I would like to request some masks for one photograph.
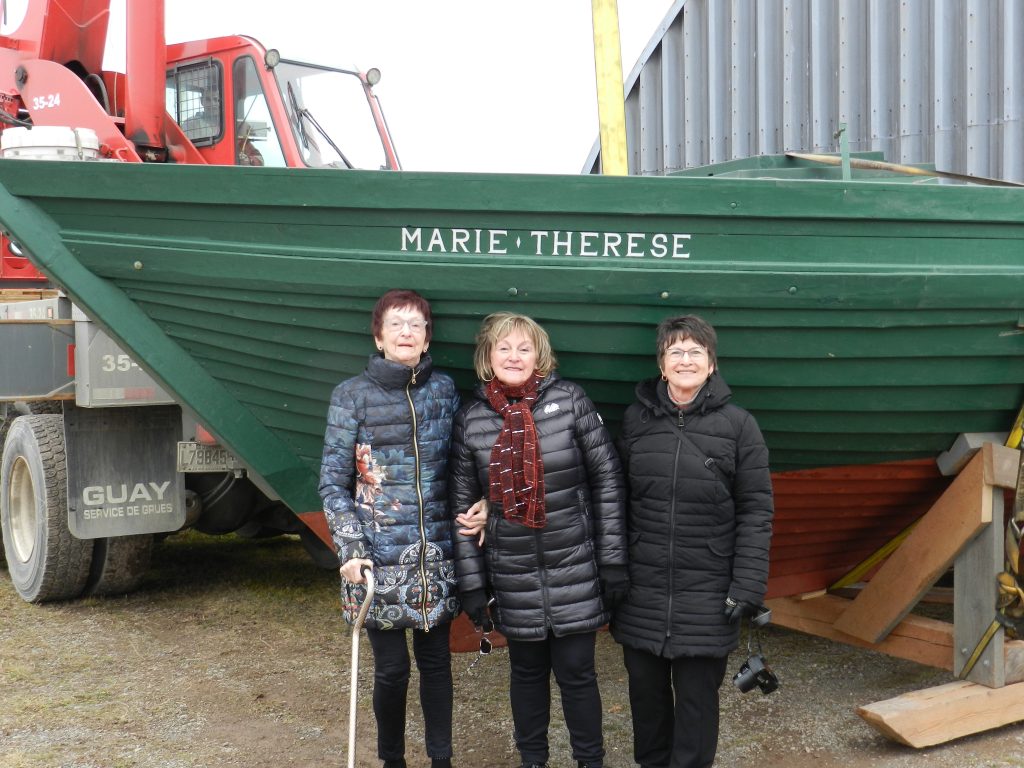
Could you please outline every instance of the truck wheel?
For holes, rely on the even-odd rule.
[[[0,467],[0,526],[9,573],[19,595],[28,602],[42,602],[77,597],[85,587],[92,557],[93,541],[74,538],[68,528],[66,460],[62,417],[58,415],[31,415],[18,417],[10,425]]]
[[[87,583],[83,594],[90,596],[125,594],[136,589],[149,568],[153,545],[153,534],[142,534],[138,535],[94,539],[92,563]]]

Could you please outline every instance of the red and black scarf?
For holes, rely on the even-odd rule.
[[[518,387],[505,386],[495,378],[487,383],[486,392],[489,403],[504,420],[502,429],[492,449],[489,471],[490,485],[489,500],[502,503],[505,518],[531,528],[543,528],[546,524],[543,464],[531,407],[538,397],[538,386],[544,377],[534,374],[526,383]]]

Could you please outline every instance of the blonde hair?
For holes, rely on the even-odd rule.
[[[557,367],[557,361],[552,349],[547,332],[531,318],[525,315],[507,312],[499,312],[486,316],[476,337],[476,347],[474,355],[474,367],[479,378],[484,381],[490,381],[494,376],[490,360],[494,348],[499,341],[515,331],[519,331],[529,338],[536,351],[536,372],[544,377]]]

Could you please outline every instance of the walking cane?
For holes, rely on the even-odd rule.
[[[355,768],[355,759],[358,667],[359,647],[359,635],[375,593],[375,583],[372,570],[369,566],[363,566],[361,572],[366,581],[366,596],[359,610],[352,627],[351,675],[350,686],[349,731],[347,768]]]

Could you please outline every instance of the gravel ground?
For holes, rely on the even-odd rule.
[[[338,613],[336,575],[314,569],[295,540],[285,538],[259,542],[188,535],[169,538],[155,549],[153,571],[137,593],[116,599],[93,599],[48,606],[29,606],[18,599],[4,573],[0,575],[0,765],[4,768],[269,768],[343,765],[346,755],[350,636]],[[1024,729],[1017,725],[918,751],[885,740],[855,714],[856,706],[950,681],[948,673],[773,627],[764,635],[764,652],[782,682],[776,694],[740,693],[727,682],[722,691],[722,732],[717,766],[960,768],[1024,766]],[[506,652],[498,649],[469,672],[470,654],[456,655],[453,665],[456,683],[456,766],[518,767],[511,739]],[[604,705],[608,768],[632,767],[630,718],[621,653],[607,633],[599,633],[598,662]],[[369,694],[369,647],[362,642],[356,765],[377,767]],[[552,768],[568,768],[572,764],[556,698],[552,728]],[[408,734],[410,767],[423,768],[422,724],[412,702]],[[742,657],[730,659],[730,673],[739,668]]]

